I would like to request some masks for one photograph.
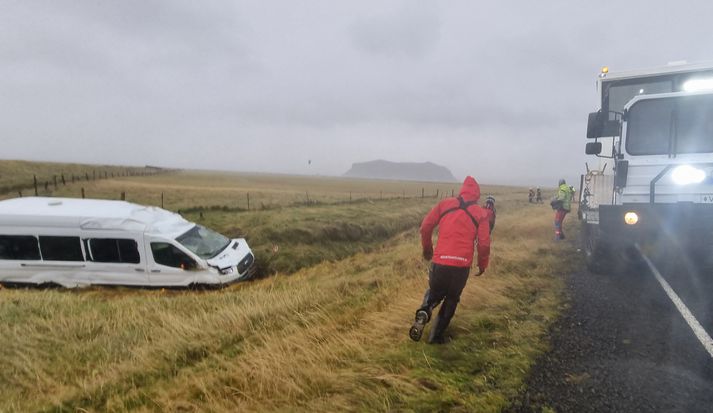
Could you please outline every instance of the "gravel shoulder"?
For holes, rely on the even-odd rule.
[[[628,412],[713,412],[713,361],[648,269],[642,267],[617,275],[597,275],[584,271],[571,274],[566,281],[568,297],[566,309],[551,330],[551,351],[542,356],[533,369],[520,398],[509,409],[513,412],[538,412],[542,411],[581,412],[623,411]],[[657,267],[708,332],[713,331],[713,306],[709,297],[713,294],[713,279],[710,272],[664,262]]]

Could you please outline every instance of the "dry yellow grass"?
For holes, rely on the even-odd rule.
[[[451,328],[455,341],[439,348],[409,341],[406,332],[427,283],[425,263],[421,260],[415,229],[394,238],[378,248],[343,259],[305,268],[290,276],[282,275],[213,292],[100,289],[73,291],[0,290],[0,335],[3,341],[0,351],[0,411],[362,411],[499,411],[516,394],[535,356],[546,348],[545,331],[557,312],[562,285],[556,275],[573,267],[575,258],[570,244],[551,242],[551,212],[547,207],[526,205],[519,190],[511,196],[501,196],[491,269],[482,278],[471,278]]]
[[[233,209],[248,209],[248,193],[250,198],[250,209],[263,209],[297,204],[336,203],[367,199],[378,200],[393,198],[420,198],[423,192],[426,198],[432,198],[438,193],[439,197],[459,191],[460,183],[443,183],[364,180],[334,177],[277,175],[204,171],[178,171],[154,176],[119,177],[107,180],[83,181],[64,186],[60,185],[56,191],[51,184],[48,194],[41,190],[41,195],[80,197],[83,187],[87,198],[118,199],[123,191],[126,195],[126,200],[140,204],[161,206],[161,193],[164,197],[164,208],[174,210],[201,207],[227,207]],[[504,187],[489,187],[497,195],[511,192],[514,188]],[[44,170],[53,165],[38,164],[37,170]],[[24,176],[32,170],[31,166],[24,165]],[[11,161],[0,161],[1,167]],[[17,196],[15,191],[4,196]],[[3,176],[9,177],[7,171]]]
[[[121,175],[133,175],[162,172],[154,168],[117,166],[109,165],[96,165],[26,161],[14,160],[0,160],[0,199],[18,196],[18,192],[22,192],[24,196],[34,195],[34,178],[36,177],[38,184],[38,195],[44,195],[51,194],[55,189],[54,185],[55,179],[59,188],[76,188],[79,192],[82,185],[86,185],[95,179],[100,180],[106,177],[110,178],[114,174],[117,178]],[[66,185],[62,184],[61,175],[64,175]],[[76,183],[72,183],[72,176],[76,177]],[[46,191],[44,183],[49,184]],[[78,191],[76,196],[81,196]]]

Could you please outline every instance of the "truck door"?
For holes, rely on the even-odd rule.
[[[194,282],[195,278],[195,270],[198,266],[197,262],[185,252],[173,243],[166,240],[156,239],[147,239],[146,246],[146,251],[149,258],[149,277],[151,285],[160,286],[187,286]]]

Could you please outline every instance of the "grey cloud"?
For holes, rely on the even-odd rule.
[[[433,49],[439,39],[440,23],[436,9],[426,2],[407,2],[397,9],[392,11],[367,18],[362,18],[353,23],[350,30],[353,41],[357,48],[368,53],[385,57],[405,57],[416,58],[421,57]]]
[[[105,2],[84,0],[4,1],[0,9],[0,130],[2,157],[178,166],[299,173],[340,174],[353,162],[381,158],[404,161],[432,161],[449,166],[459,176],[472,172],[487,182],[548,183],[563,175],[572,180],[583,168],[584,125],[587,112],[596,108],[595,78],[600,66],[609,65],[613,70],[655,66],[678,59],[709,60],[712,37],[708,22],[713,5],[704,1],[681,1],[674,7],[662,2],[599,2],[590,4],[552,0],[536,2],[449,2],[377,1],[349,2],[208,1],[204,2],[144,0]]]

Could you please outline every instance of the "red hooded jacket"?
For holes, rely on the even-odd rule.
[[[459,267],[468,267],[472,265],[474,250],[477,240],[478,258],[478,267],[483,270],[488,266],[490,250],[490,211],[475,204],[467,206],[468,210],[478,224],[477,228],[464,209],[459,209],[460,201],[456,198],[447,198],[437,204],[424,219],[420,227],[422,245],[424,250],[432,250],[432,234],[435,227],[439,227],[438,241],[433,257],[433,262],[437,264]],[[464,182],[459,195],[466,203],[478,201],[480,197],[480,187],[473,177],[467,176]],[[456,210],[446,213],[450,209]]]

